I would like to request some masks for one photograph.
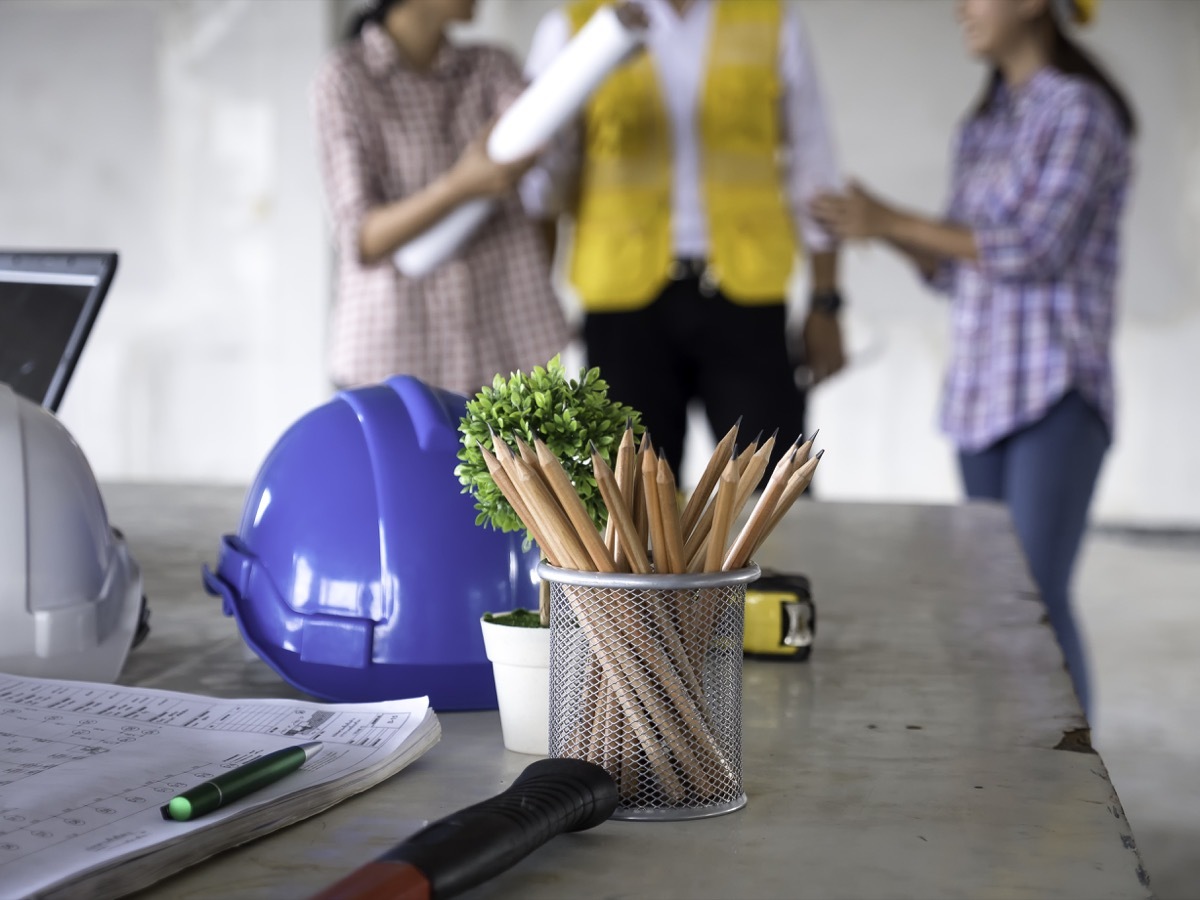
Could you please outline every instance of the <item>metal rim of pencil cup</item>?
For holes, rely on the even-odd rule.
[[[738,570],[681,574],[659,574],[609,573],[561,568],[542,560],[537,567],[537,573],[543,581],[589,587],[661,590],[702,589],[752,583],[761,576],[761,568],[753,562]]]
[[[762,574],[756,563],[734,571],[681,574],[604,573],[561,568],[542,562],[537,574],[553,588],[551,616],[550,755],[588,759],[606,768],[618,783],[621,799],[612,819],[638,821],[677,821],[714,817],[738,810],[748,803],[742,784],[741,743],[742,730],[741,697],[742,634],[745,586]],[[680,620],[665,628],[663,599],[673,591],[708,598],[708,615],[687,629]],[[582,609],[583,602],[592,603],[586,616]]]

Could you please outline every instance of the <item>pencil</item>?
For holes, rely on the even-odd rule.
[[[787,484],[796,450],[792,448],[776,465],[766,487],[755,505],[748,520],[740,532],[726,555],[723,566],[725,570],[743,567],[749,560],[750,554],[764,536],[772,514]]]
[[[648,508],[646,503],[643,480],[640,475],[643,467],[646,455],[655,453],[649,430],[643,433],[633,468],[633,493],[631,508],[639,539],[644,547],[648,545],[649,536],[649,527],[647,513]]]
[[[787,487],[779,501],[767,527],[767,534],[774,530],[788,510],[807,488],[811,482],[816,468],[823,455],[824,450],[818,452],[816,456],[806,462],[795,471],[789,479]]]
[[[509,502],[517,516],[525,526],[535,542],[551,564],[561,567],[563,563],[555,550],[544,537],[529,509],[507,473],[493,454],[479,443],[478,448],[489,472],[501,493]]]
[[[539,438],[535,444],[537,458],[541,465],[543,474],[549,487],[560,503],[595,568],[595,571],[612,573],[616,571],[615,563],[568,475],[558,459]]]
[[[627,512],[633,512],[632,496],[628,486],[631,485],[631,473],[635,474],[632,467],[636,466],[636,449],[631,422],[627,422],[626,429],[618,446],[614,465],[611,470],[615,476],[615,482]],[[605,541],[621,570],[628,554],[622,541],[636,538],[636,527],[631,537],[622,538],[616,529],[610,504],[606,500],[609,510],[609,517],[606,527]],[[593,456],[597,453],[593,447]]]
[[[664,528],[657,485],[658,459],[652,449],[644,454],[641,469],[642,492],[651,541],[654,567],[656,572],[662,574],[670,571],[670,558],[666,547],[667,541]]]
[[[737,521],[761,480],[768,464],[775,440],[774,434],[756,450],[740,473],[738,491],[733,510],[732,521]]]
[[[683,573],[686,569],[680,517],[678,506],[676,483],[669,465],[665,459],[659,459],[657,469],[656,482],[659,504],[659,512],[662,519],[668,565],[668,571],[675,573]]]
[[[809,460],[812,448],[815,440],[819,433],[819,429],[800,446],[796,462],[796,468],[798,468]]]
[[[506,461],[502,454],[497,457],[505,468],[545,538],[556,547],[558,555],[566,566],[579,570],[586,570],[590,568],[587,554],[554,497],[540,477],[522,460],[510,452]]]
[[[593,466],[600,492],[609,511],[609,524],[613,526],[617,539],[618,552],[616,560],[619,569],[624,567],[621,564],[623,558],[627,560],[632,571],[639,574],[647,574],[651,571],[649,561],[644,547],[639,544],[634,523],[630,511],[626,506],[616,478],[607,464],[597,450],[593,447],[592,458]]]
[[[689,571],[693,570],[692,563],[699,558],[703,559],[703,545],[712,525],[715,511],[715,503],[709,503],[702,514],[693,531],[685,543],[685,554],[689,563]],[[761,432],[748,446],[734,456],[740,476],[745,473],[746,469],[754,459],[759,447],[758,447]]]
[[[694,491],[691,495],[682,513],[681,524],[682,534],[685,538],[690,535],[699,519],[712,491],[716,487],[723,469],[733,454],[738,429],[741,421],[741,416],[716,446]]]
[[[713,526],[707,538],[707,550],[703,571],[714,572],[720,570],[724,555],[727,538],[733,523],[733,509],[739,485],[739,472],[735,461],[729,460],[721,476],[715,500],[715,512]]]
[[[542,474],[540,461],[528,443],[518,434],[514,432],[512,436],[513,441],[521,458],[535,473]]]

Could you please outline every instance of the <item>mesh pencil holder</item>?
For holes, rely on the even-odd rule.
[[[639,820],[679,820],[714,816],[740,809],[746,802],[741,769],[741,691],[745,586],[760,576],[757,565],[735,571],[684,575],[611,574],[560,569],[543,562],[538,574],[551,585],[549,755],[583,759],[601,765],[616,781],[621,799],[613,818]]]

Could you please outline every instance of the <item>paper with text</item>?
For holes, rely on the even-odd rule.
[[[202,838],[197,832],[226,826],[251,812],[306,792],[320,793],[324,785],[323,807],[331,804],[330,791],[388,765],[409,749],[416,759],[438,736],[415,748],[413,739],[429,712],[427,698],[354,705],[329,705],[291,700],[231,700],[147,689],[0,675],[0,885],[12,896],[35,894],[80,874],[157,851],[162,845]],[[217,812],[188,823],[164,821],[159,808],[176,794],[261,754],[308,741],[323,741],[322,750],[297,771]]]

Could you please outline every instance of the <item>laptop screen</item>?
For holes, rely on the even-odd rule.
[[[57,409],[116,267],[116,254],[48,253],[0,251],[0,381],[9,384],[15,392],[51,410]]]

